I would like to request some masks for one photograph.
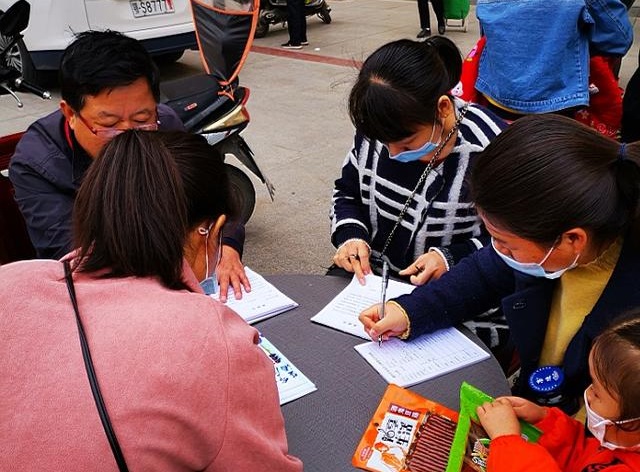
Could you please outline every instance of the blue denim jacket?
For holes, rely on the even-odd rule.
[[[552,2],[543,2],[539,0],[478,0],[476,13],[487,38],[487,42],[480,59],[476,89],[499,104],[520,113],[543,113],[556,111],[572,107],[589,105],[589,54],[624,55],[633,43],[633,32],[626,8],[620,0],[559,0]]]

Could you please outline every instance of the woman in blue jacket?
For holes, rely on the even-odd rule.
[[[637,281],[640,264],[640,247],[638,210],[640,194],[640,144],[622,145],[571,119],[556,115],[522,117],[497,137],[480,155],[471,176],[471,194],[493,242],[467,257],[436,281],[416,288],[413,293],[387,302],[385,319],[379,320],[379,305],[361,312],[360,320],[373,338],[395,336],[406,339],[454,325],[500,303],[509,325],[512,338],[521,358],[521,373],[513,393],[533,398],[526,384],[535,368],[547,365],[561,366],[565,373],[566,396],[578,398],[589,383],[588,356],[591,342],[615,317],[640,304],[640,285]]]

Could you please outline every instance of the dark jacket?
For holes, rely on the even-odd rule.
[[[539,365],[539,360],[546,332],[552,297],[557,281],[525,275],[510,268],[499,258],[490,245],[464,259],[438,280],[416,288],[412,294],[400,297],[396,300],[407,312],[411,321],[411,339],[421,334],[456,325],[475,316],[500,302],[510,328],[512,338],[521,358],[521,379],[526,380]],[[573,397],[579,397],[590,382],[588,366],[588,356],[592,341],[613,319],[634,307],[640,306],[640,284],[637,277],[640,272],[640,247],[631,234],[625,241],[616,266],[602,294],[567,347],[562,365],[566,378],[567,394]],[[526,382],[521,382],[514,390],[514,394],[529,396],[525,388]]]
[[[72,249],[72,211],[76,193],[92,160],[76,141],[61,111],[58,110],[31,124],[18,144],[9,166],[9,177],[15,189],[15,198],[25,220],[31,241],[36,250],[38,257],[58,259]],[[241,253],[244,241],[244,225],[235,222],[225,226],[223,242],[235,248]],[[158,110],[161,130],[184,130],[184,126],[172,109],[160,103]]]

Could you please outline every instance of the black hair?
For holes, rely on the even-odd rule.
[[[81,111],[86,96],[95,96],[105,90],[128,85],[141,78],[145,78],[157,103],[160,99],[159,80],[159,72],[149,53],[139,41],[116,31],[87,31],[77,34],[74,41],[66,48],[62,56],[59,71],[59,81],[61,89],[61,97],[76,111]]]
[[[572,228],[579,227],[589,230],[596,246],[624,233],[637,224],[637,213],[640,194],[640,144],[623,145],[570,118],[550,114],[528,116],[518,119],[488,145],[480,154],[474,165],[470,180],[471,196],[479,210],[493,224],[518,236],[550,247],[562,233]]]
[[[438,100],[442,95],[447,95],[460,79],[462,64],[462,58],[459,50],[453,42],[443,36],[434,36],[422,42],[405,39],[395,41],[385,44],[372,53],[365,61],[349,96],[349,113],[352,122],[357,129],[369,138],[386,143],[399,141],[414,134],[418,126],[434,124]]]
[[[204,137],[184,132],[150,132],[130,130],[109,141],[89,169],[77,194],[73,215],[75,246],[79,249],[77,269],[83,272],[102,272],[102,277],[157,276],[166,287],[179,289],[185,287],[182,277],[183,252],[188,232],[207,220],[214,220],[223,214],[228,214],[230,207],[228,181],[222,154],[218,149],[209,145]]]

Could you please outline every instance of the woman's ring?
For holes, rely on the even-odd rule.
[[[359,260],[359,256],[356,254],[351,254],[347,257],[350,258],[354,258],[355,260]]]

